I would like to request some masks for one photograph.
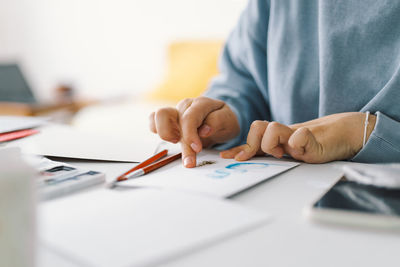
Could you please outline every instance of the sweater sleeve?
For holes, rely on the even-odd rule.
[[[268,102],[267,78],[267,56],[266,49],[268,25],[268,17],[269,9],[267,1],[263,0],[251,0],[242,14],[236,27],[230,35],[225,45],[219,65],[221,73],[212,81],[208,90],[204,95],[208,97],[221,100],[228,104],[236,115],[240,125],[240,133],[238,136],[224,144],[217,145],[216,149],[226,149],[241,144],[245,142],[250,125],[255,120],[270,120],[270,114]]]
[[[372,132],[366,144],[365,145],[352,160],[357,162],[374,163],[400,162],[400,122],[397,121],[386,115],[381,112],[376,112],[377,118],[374,130]]]

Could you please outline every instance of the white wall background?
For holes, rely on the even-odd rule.
[[[165,68],[165,54],[167,45],[171,40],[194,39],[221,39],[226,37],[234,26],[247,1],[243,0],[0,0],[0,61],[19,61],[37,94],[43,100],[49,99],[51,90],[61,82],[72,83],[82,96],[94,96],[103,97],[125,93],[135,93],[150,89],[161,81]]]

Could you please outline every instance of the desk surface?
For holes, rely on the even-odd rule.
[[[163,265],[168,267],[240,266],[343,266],[400,266],[397,254],[400,249],[400,234],[334,226],[313,224],[303,216],[303,209],[318,198],[323,192],[337,181],[341,175],[340,166],[344,164],[352,164],[347,162],[334,162],[334,163],[315,165],[303,164],[289,171],[256,186],[232,198],[232,200],[256,209],[267,212],[273,216],[273,221],[264,226],[215,244],[211,247],[194,252],[186,256]],[[129,118],[130,114],[148,114],[156,108],[153,106],[128,104],[124,106],[119,105],[114,107],[95,107],[84,110],[76,120],[74,124],[82,130],[91,130],[96,129],[102,132],[113,131],[120,128],[117,123],[123,123]],[[107,179],[111,179],[133,166],[132,164],[118,163],[97,163],[81,161],[69,161],[69,163],[103,172],[107,174]],[[132,136],[148,136],[147,123],[147,117],[138,117],[139,121],[131,125],[132,129],[126,129],[125,134]],[[43,266],[74,266],[63,262],[53,254],[46,253]],[[125,119],[115,120],[116,115],[121,118],[128,115]],[[93,122],[101,119],[97,124]]]
[[[400,247],[400,234],[335,226],[315,224],[307,220],[302,213],[304,208],[315,200],[340,177],[340,165],[351,163],[340,162],[318,165],[304,164],[233,197],[232,200],[256,209],[267,212],[273,216],[273,222],[261,227],[231,238],[207,248],[195,252],[164,265],[169,267],[204,266],[365,266],[399,266],[397,257]],[[128,169],[133,164],[121,163],[97,163],[72,160],[68,163],[105,172],[108,180],[120,174],[122,170]],[[53,255],[47,253],[43,257],[41,266],[55,266],[54,262],[59,266],[73,266],[66,263],[62,263]]]

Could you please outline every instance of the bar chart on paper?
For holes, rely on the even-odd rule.
[[[220,197],[228,197],[255,185],[263,181],[273,177],[298,165],[300,163],[294,162],[281,161],[265,158],[267,157],[257,157],[245,162],[239,162],[232,159],[223,159],[219,157],[218,152],[214,151],[206,151],[199,154],[197,158],[197,167],[188,169],[182,166],[180,162],[177,162],[160,170],[140,178],[124,182],[121,185],[147,186],[176,189],[192,192],[197,192]]]

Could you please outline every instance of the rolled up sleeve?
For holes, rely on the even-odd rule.
[[[374,130],[372,132],[367,142],[364,147],[360,150],[352,160],[356,162],[373,163],[379,163],[400,162],[400,122],[399,122],[380,112],[376,112],[377,118]]]

